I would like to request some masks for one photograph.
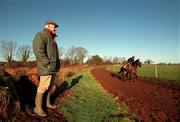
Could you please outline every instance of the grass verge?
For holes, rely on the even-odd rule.
[[[73,95],[67,99],[65,103],[60,105],[59,108],[63,111],[65,116],[69,122],[129,122],[133,121],[126,117],[125,116],[126,108],[124,104],[122,103],[118,103],[110,93],[106,92],[96,80],[91,76],[90,72],[91,68],[86,68],[79,73],[74,75],[73,77],[67,79],[66,81],[68,82],[68,86],[72,86],[73,79],[78,79],[74,85],[70,89],[73,93]]]

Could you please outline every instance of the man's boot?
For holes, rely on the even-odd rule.
[[[38,93],[36,94],[35,103],[36,107],[34,109],[34,113],[35,113],[40,116],[44,117],[48,115],[46,113],[42,108],[43,98],[43,94],[45,93]]]
[[[47,97],[47,101],[46,102],[47,108],[56,109],[57,107],[54,103],[53,106],[50,102],[50,95],[51,97],[50,92],[48,92]]]

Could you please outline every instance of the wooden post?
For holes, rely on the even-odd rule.
[[[155,66],[155,77],[157,78],[158,77],[157,68],[157,63]]]

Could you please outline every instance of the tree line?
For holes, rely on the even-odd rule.
[[[66,50],[62,47],[59,47],[59,56],[61,60],[62,63],[66,65],[81,64],[85,63],[92,64],[100,64],[104,63],[107,64],[122,64],[126,62],[126,58],[122,57],[110,57],[104,56],[103,58],[98,55],[94,55],[92,56],[88,55],[88,50],[82,47],[78,47],[72,46]],[[0,41],[0,53],[2,57],[3,58],[4,58],[7,63],[7,64],[11,64],[14,61],[19,61],[25,64],[29,60],[35,60],[34,57],[34,55],[31,46],[27,45],[21,45],[17,46],[17,43],[13,41]],[[144,61],[145,64],[151,64],[153,61],[150,59],[146,59],[148,60]]]

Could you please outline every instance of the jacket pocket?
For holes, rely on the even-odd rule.
[[[56,72],[56,62],[51,62],[48,67],[49,71],[52,72]]]

